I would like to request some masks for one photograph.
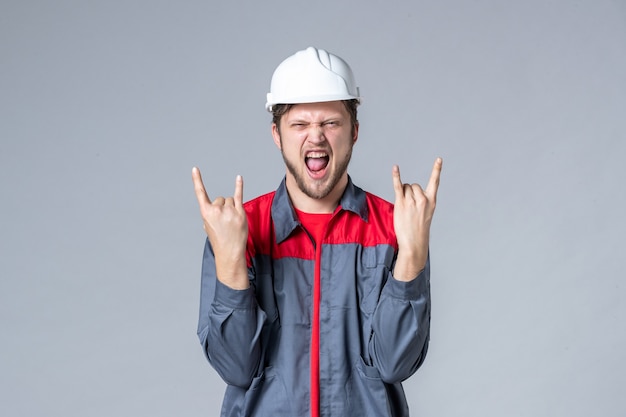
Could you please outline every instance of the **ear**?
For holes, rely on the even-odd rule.
[[[276,123],[272,123],[271,129],[273,130],[271,131],[274,142],[278,149],[281,150],[281,146],[280,135],[277,124]]]
[[[359,124],[357,121],[354,125],[353,130],[353,145],[357,142],[358,138]]]

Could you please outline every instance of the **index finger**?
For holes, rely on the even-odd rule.
[[[192,178],[194,185],[194,190],[201,209],[203,206],[211,204],[211,200],[206,192],[202,179],[200,171],[197,167],[193,167],[192,172]]]
[[[404,193],[403,189],[403,185],[401,181],[400,174],[400,170],[398,165],[394,165],[392,171],[392,175],[393,185],[395,193],[396,198],[402,197]]]
[[[438,157],[434,163],[430,178],[427,187],[425,191],[427,195],[435,196],[437,192],[440,180],[440,176],[442,168],[442,158]]]

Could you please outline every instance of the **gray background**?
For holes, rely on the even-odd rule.
[[[281,60],[310,44],[337,53],[351,63],[365,100],[360,110],[361,132],[349,172],[358,185],[391,200],[391,165],[399,163],[405,181],[425,183],[436,155],[445,160],[432,241],[433,320],[430,354],[422,369],[404,384],[413,416],[623,416],[626,412],[626,310],[623,266],[625,226],[626,4],[623,0],[551,1],[269,1],[265,2],[153,1],[0,1],[0,416],[217,416],[225,386],[205,361],[195,334],[203,235],[190,177],[191,166],[199,165],[211,195],[232,194],[236,174],[244,175],[246,199],[275,189],[285,170],[270,137],[269,118],[263,107],[272,71]]]

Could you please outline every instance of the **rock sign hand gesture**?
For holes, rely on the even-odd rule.
[[[424,191],[419,184],[403,184],[400,178],[400,171],[397,165],[393,166],[392,176],[395,195],[394,218],[394,228],[398,243],[398,255],[393,274],[396,279],[403,281],[409,281],[415,278],[425,266],[428,255],[430,228],[436,204],[436,200],[442,166],[442,158],[437,158],[434,164],[428,184]]]
[[[235,289],[246,289],[249,285],[246,260],[246,248],[248,232],[247,216],[243,206],[243,180],[241,176],[237,176],[235,183],[235,189],[233,197],[218,197],[211,201],[205,189],[199,169],[195,167],[192,170],[192,176],[195,192],[198,202],[205,232],[206,232],[215,256],[217,278],[226,285]]]

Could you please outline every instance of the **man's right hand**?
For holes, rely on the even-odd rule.
[[[204,225],[204,229],[209,239],[214,253],[217,278],[224,284],[234,289],[245,289],[249,287],[249,282],[247,274],[246,251],[248,232],[247,216],[243,206],[243,180],[241,176],[236,176],[235,191],[233,197],[218,197],[211,201],[205,189],[199,169],[195,167],[192,170],[192,177],[195,191]]]

